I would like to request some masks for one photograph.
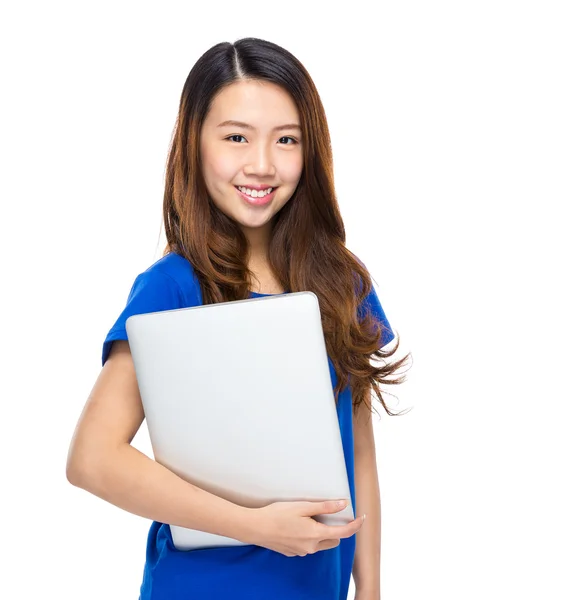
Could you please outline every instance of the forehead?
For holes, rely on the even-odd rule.
[[[206,118],[206,124],[216,126],[223,121],[228,120],[242,121],[262,129],[269,129],[284,123],[299,123],[297,108],[289,93],[279,86],[273,83],[254,80],[235,82],[225,87],[215,96],[210,110]]]

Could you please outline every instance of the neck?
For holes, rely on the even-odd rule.
[[[243,229],[249,244],[249,261],[252,261],[256,263],[267,262],[268,260],[268,255],[270,236],[270,228],[267,227],[263,228],[251,229]]]

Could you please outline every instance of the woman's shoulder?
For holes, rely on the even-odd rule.
[[[183,295],[187,304],[194,305],[201,303],[201,292],[199,283],[194,269],[190,262],[184,257],[174,252],[169,252],[157,260],[142,273],[139,277],[168,280],[171,284],[176,286]]]

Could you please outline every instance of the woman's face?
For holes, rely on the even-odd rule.
[[[222,90],[215,98],[201,130],[200,150],[203,174],[210,197],[218,208],[241,226],[249,238],[258,237],[263,231],[270,233],[272,217],[288,202],[296,188],[302,172],[303,162],[300,122],[296,106],[289,94],[276,84],[254,80],[235,82]],[[253,193],[252,188],[277,188],[267,197],[248,200],[237,190],[237,186],[249,188],[249,199]]]

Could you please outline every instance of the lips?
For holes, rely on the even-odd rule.
[[[252,206],[263,206],[269,204],[274,197],[277,188],[273,188],[271,192],[265,196],[260,198],[258,197],[253,197],[242,192],[236,187],[237,192],[244,201],[248,204]]]

